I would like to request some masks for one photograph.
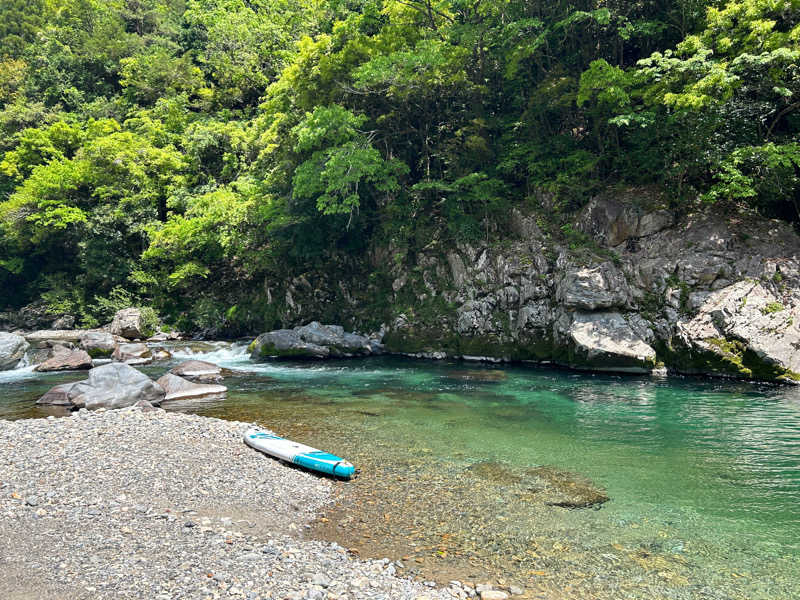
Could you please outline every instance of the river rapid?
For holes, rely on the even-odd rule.
[[[658,378],[589,374],[531,366],[422,361],[390,357],[338,361],[251,363],[243,346],[220,343],[177,344],[171,347],[175,359],[142,369],[155,378],[178,361],[196,357],[232,369],[227,398],[166,405],[166,409],[261,423],[279,433],[349,458],[361,470],[355,481],[337,484],[337,504],[321,514],[307,535],[336,541],[363,557],[387,557],[401,561],[407,574],[426,580],[499,581],[522,588],[530,598],[800,598],[800,388],[696,378]],[[38,374],[28,368],[0,373],[0,418],[13,419],[59,414],[33,404],[52,385],[84,378],[84,374]],[[608,496],[608,502],[588,502],[586,508],[571,508],[552,501],[559,494],[574,495],[585,488]]]

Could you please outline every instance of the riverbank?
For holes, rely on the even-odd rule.
[[[0,422],[0,596],[7,599],[38,598],[239,598],[270,599],[452,598],[448,590],[432,590],[425,585],[396,577],[393,562],[356,560],[336,544],[303,540],[301,535],[318,510],[330,502],[333,488],[347,484],[320,478],[267,458],[242,444],[241,433],[249,424],[157,410],[145,411],[137,408],[113,411],[80,412],[68,417]]]

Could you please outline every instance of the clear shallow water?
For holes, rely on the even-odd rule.
[[[607,597],[788,598],[800,596],[800,389],[691,378],[658,379],[586,374],[532,367],[415,361],[387,358],[316,363],[251,364],[242,350],[201,346],[204,355],[178,351],[175,359],[204,358],[239,372],[225,381],[230,390],[227,399],[172,406],[214,416],[258,421],[278,431],[353,459],[365,472],[342,493],[349,512],[362,511],[367,525],[354,522],[320,534],[361,548],[363,553],[397,550],[400,555],[417,557],[421,574],[495,573],[517,581],[530,590],[557,590],[565,597]],[[551,465],[590,479],[612,498],[599,510],[571,510],[527,503],[523,483],[476,480],[469,469],[485,462],[515,474],[537,465]],[[84,376],[82,375],[0,374],[0,419],[47,414],[30,406],[50,386]],[[386,529],[387,542],[371,540],[368,531],[393,511],[404,515],[396,527]],[[146,369],[153,376],[163,373],[166,364]],[[421,533],[404,526],[413,519]]]

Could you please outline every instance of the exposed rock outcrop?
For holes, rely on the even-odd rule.
[[[678,321],[672,349],[679,367],[686,372],[713,372],[720,375],[730,375],[749,378],[774,379],[800,384],[800,304],[794,296],[779,297],[756,281],[748,280],[738,282],[705,296],[695,315]]]
[[[0,329],[31,331],[45,329],[67,329],[73,327],[75,321],[74,317],[53,311],[52,307],[45,302],[40,300],[27,305],[17,310],[0,311]]]
[[[377,341],[369,337],[343,331],[343,327],[335,325],[323,325],[316,321],[307,325],[289,330],[285,329],[268,332],[260,335],[251,345],[249,349],[253,360],[259,360],[271,357],[319,359],[333,357],[365,356],[382,352],[384,347]]]
[[[4,332],[0,332],[0,371],[4,370],[8,370],[16,368],[25,355],[25,352],[29,349],[29,344],[24,337],[12,333]]]
[[[625,277],[621,270],[614,266],[609,260],[594,267],[576,267],[569,269],[564,277],[558,285],[556,291],[556,300],[563,308],[587,311],[614,308],[626,308],[630,302],[631,294]]]
[[[95,409],[100,407],[115,409],[130,406],[140,401],[147,401],[154,405],[159,405],[166,395],[164,389],[145,375],[127,364],[114,362],[89,370],[89,379],[74,384],[67,395],[73,406],[79,408]]]
[[[666,208],[667,202],[651,189],[631,189],[608,193],[591,201],[569,224],[554,224],[548,214],[513,211],[509,224],[513,235],[497,240],[452,244],[436,239],[414,255],[390,244],[372,249],[371,263],[350,280],[329,273],[308,273],[282,284],[265,285],[268,298],[287,329],[281,332],[288,348],[295,349],[287,338],[315,345],[310,350],[322,355],[328,347],[311,336],[303,338],[287,327],[311,318],[336,318],[354,329],[371,330],[383,323],[387,351],[423,356],[545,361],[582,369],[617,371],[695,373],[781,381],[797,379],[800,334],[800,238],[789,224],[752,215],[724,215],[718,210],[679,216]],[[377,315],[375,305],[386,307]]]
[[[227,390],[225,386],[213,384],[201,384],[195,383],[171,373],[167,373],[155,382],[162,387],[166,393],[164,400],[166,401],[210,397],[218,397],[226,394]]]

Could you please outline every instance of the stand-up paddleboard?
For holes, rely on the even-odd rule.
[[[300,466],[326,474],[344,478],[350,478],[355,470],[354,466],[349,462],[339,457],[312,447],[283,438],[260,429],[251,428],[244,435],[245,443],[258,450],[275,457]]]

